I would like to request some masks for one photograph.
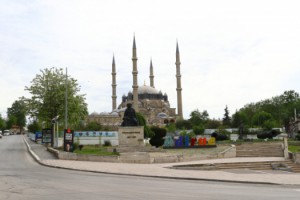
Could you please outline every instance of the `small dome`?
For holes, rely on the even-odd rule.
[[[111,113],[111,115],[116,116],[120,115],[118,113],[118,112],[115,111]]]
[[[139,86],[138,90],[138,94],[146,94],[144,93],[151,94],[159,94],[159,91],[154,88],[149,86],[143,85],[144,86]]]
[[[165,113],[162,112],[157,114],[157,118],[167,118],[169,116]]]
[[[100,115],[109,115],[109,113],[107,112],[101,112]]]
[[[91,115],[100,115],[96,112],[92,112]]]

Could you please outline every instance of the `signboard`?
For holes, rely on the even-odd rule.
[[[66,129],[64,131],[64,151],[71,152],[73,152],[73,148],[74,136],[74,130]]]
[[[118,134],[118,132],[114,131],[75,131],[74,134],[75,137],[116,137]]]
[[[37,142],[37,140],[42,139],[42,132],[36,132],[35,135],[35,142]]]
[[[42,129],[42,143],[52,143],[53,137],[52,129],[48,128],[44,129]]]

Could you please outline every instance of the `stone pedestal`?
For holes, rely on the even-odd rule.
[[[288,135],[284,133],[280,134],[279,136],[283,137],[283,144],[284,156],[285,158],[289,158],[288,151],[288,140],[287,142]]]
[[[132,147],[145,146],[144,143],[144,127],[142,126],[133,126],[129,127],[119,127],[118,131],[119,141],[119,147]]]

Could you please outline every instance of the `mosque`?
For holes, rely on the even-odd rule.
[[[182,104],[182,91],[181,84],[180,61],[180,56],[178,44],[177,42],[176,47],[176,75],[177,85],[176,89],[177,93],[177,114],[176,112],[176,108],[171,108],[170,104],[168,100],[168,96],[165,92],[163,95],[161,91],[156,89],[154,85],[154,77],[152,61],[151,59],[150,64],[150,86],[147,86],[144,82],[144,85],[140,86],[138,84],[138,80],[137,57],[135,37],[133,39],[132,59],[133,67],[132,73],[133,79],[132,91],[130,91],[125,95],[122,96],[122,101],[117,108],[117,101],[116,90],[117,86],[116,81],[116,68],[114,56],[112,63],[112,112],[104,112],[98,113],[94,112],[90,114],[87,118],[87,122],[95,121],[103,126],[109,127],[110,129],[115,130],[121,125],[123,116],[128,103],[131,103],[136,112],[140,113],[144,116],[146,120],[148,125],[160,126],[164,126],[167,124],[175,122],[178,119],[183,119]]]

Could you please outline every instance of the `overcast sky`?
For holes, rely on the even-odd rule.
[[[98,112],[111,111],[112,106],[111,93],[111,67],[113,53],[115,57],[117,72],[117,102],[120,103],[122,95],[132,89],[132,45],[134,33],[136,38],[138,62],[138,85],[149,84],[149,69],[151,57],[153,62],[155,87],[168,95],[171,106],[177,108],[176,89],[176,71],[175,60],[176,40],[178,40],[181,59],[183,106],[184,117],[188,118],[191,111],[196,109],[207,110],[211,118],[222,118],[227,104],[231,115],[246,104],[282,94],[286,90],[294,90],[300,92],[299,78],[300,74],[300,20],[299,1],[235,0],[119,0],[0,0],[0,81],[1,87],[0,112],[5,118],[7,109],[21,96],[29,96],[28,92],[24,91],[25,86],[30,86],[30,82],[41,69],[52,67],[68,68],[68,74],[77,80],[82,87],[80,93],[85,94],[89,112]]]

